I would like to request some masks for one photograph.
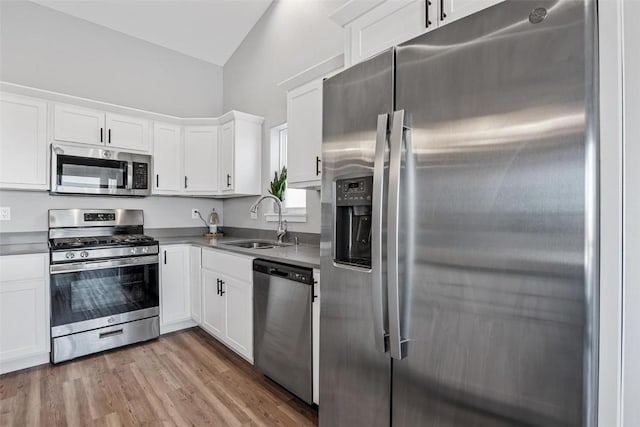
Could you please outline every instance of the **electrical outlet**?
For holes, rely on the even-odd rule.
[[[258,217],[258,216],[257,212],[250,212],[250,218],[253,219],[257,219]]]
[[[191,212],[191,218],[193,219],[197,219],[199,218],[198,211],[199,213],[198,209],[192,209]]]
[[[11,220],[11,208],[9,207],[0,207],[0,221],[7,221]]]

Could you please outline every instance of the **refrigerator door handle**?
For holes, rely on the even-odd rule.
[[[398,251],[400,192],[400,178],[403,141],[405,133],[405,110],[394,111],[391,130],[390,147],[388,212],[387,261],[389,325],[390,347],[390,353],[392,358],[400,360],[407,356],[407,340],[401,336],[401,322],[399,284],[399,255]]]
[[[376,139],[372,199],[372,226],[371,241],[372,263],[372,294],[375,346],[377,350],[384,353],[388,352],[388,327],[387,304],[383,281],[382,262],[382,247],[384,184],[384,174],[385,152],[388,145],[389,114],[378,114]]]

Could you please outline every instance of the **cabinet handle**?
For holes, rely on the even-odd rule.
[[[115,330],[104,332],[99,333],[99,338],[101,339],[116,335],[123,334],[123,329],[117,329],[119,330]]]
[[[217,278],[217,295],[220,295],[220,280],[221,279]]]
[[[227,174],[227,187],[230,187],[231,185],[230,181],[231,177],[231,175],[229,174]]]
[[[188,178],[186,175],[184,178],[184,188],[186,189],[188,186]]]
[[[156,188],[159,188],[159,174],[156,174]]]
[[[440,0],[440,20],[443,21],[447,16],[445,12],[444,5],[444,0]]]
[[[431,25],[432,24],[429,18],[429,10],[431,5],[432,5],[431,1],[428,0],[424,3],[426,3],[425,10],[425,28],[429,28]]]
[[[100,142],[103,142],[103,129],[101,126],[100,131]]]
[[[321,172],[320,167],[321,160],[318,155],[317,157],[316,155],[316,176],[319,176]]]
[[[108,129],[108,143],[111,144],[111,129]]]
[[[166,266],[167,262],[167,255],[166,250],[163,251],[164,257],[164,263]]]
[[[220,296],[222,296],[225,292],[223,286],[225,283],[225,282],[221,280],[220,283]]]

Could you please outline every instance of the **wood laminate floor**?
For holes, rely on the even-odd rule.
[[[59,365],[43,366],[0,376],[0,425],[5,426],[190,426],[210,425],[221,426],[317,426],[317,411],[258,373],[253,367],[202,331],[196,328],[161,337],[157,340],[94,355]]]

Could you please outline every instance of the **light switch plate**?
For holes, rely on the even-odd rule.
[[[9,207],[0,207],[0,221],[7,221],[11,220],[11,208]]]

